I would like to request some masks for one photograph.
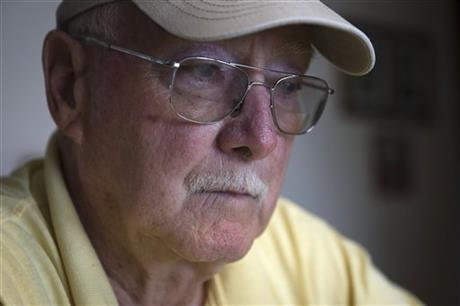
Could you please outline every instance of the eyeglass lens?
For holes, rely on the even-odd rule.
[[[184,118],[195,122],[206,123],[218,121],[232,113],[245,94],[249,81],[247,75],[239,69],[227,64],[209,59],[191,58],[182,60],[173,78],[171,97],[171,103],[176,112]],[[303,133],[312,127],[320,116],[328,94],[328,86],[323,80],[310,77],[298,76],[288,76],[279,80],[275,85],[272,95],[274,107],[272,111],[275,123],[282,132],[293,134]]]

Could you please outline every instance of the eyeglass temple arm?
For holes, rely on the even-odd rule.
[[[307,83],[305,82],[301,82],[305,85],[309,85],[307,86],[317,89],[324,89],[322,90],[326,89],[328,94],[331,95],[335,93],[335,90],[331,88],[327,87],[328,88],[321,87],[323,86],[319,86],[312,84]]]
[[[76,39],[84,42],[90,44],[96,45],[110,50],[114,50],[123,53],[134,56],[141,59],[157,64],[162,65],[166,65],[172,67],[179,67],[179,63],[172,61],[168,61],[160,59],[147,55],[143,53],[128,49],[115,45],[105,42],[95,38],[86,36],[71,35]]]

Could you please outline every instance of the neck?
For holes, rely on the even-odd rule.
[[[174,268],[168,269],[159,264],[151,273],[121,273],[107,270],[112,287],[120,305],[177,305],[200,306],[205,304],[207,284],[206,281],[200,278],[194,272]]]
[[[110,237],[102,237],[95,231],[87,230],[90,238],[101,262],[108,276],[113,289],[120,305],[166,305],[171,306],[178,305],[197,306],[204,305],[207,290],[207,283],[217,271],[217,267],[213,264],[193,263],[186,261],[171,253],[159,243],[153,248],[151,243],[148,248],[142,249],[132,245],[142,245],[142,240],[134,243],[123,241],[112,241]]]
[[[104,243],[94,241],[95,248],[109,278],[120,305],[178,305],[197,306],[204,305],[207,290],[207,283],[217,271],[216,266],[211,264],[193,263],[184,260],[173,254],[159,243],[154,248],[142,249],[132,247],[125,249],[118,243],[116,249],[105,244],[109,240],[106,236]],[[143,245],[142,241],[138,241],[135,245]]]
[[[192,263],[184,260],[173,254],[159,243],[153,248],[141,249],[136,246],[143,245],[141,241],[137,241],[133,247],[126,248],[126,242],[112,241],[110,237],[100,237],[96,231],[87,231],[107,274],[120,305],[178,305],[197,306],[204,305],[208,282],[218,270],[215,264]]]

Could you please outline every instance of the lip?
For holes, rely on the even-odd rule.
[[[219,196],[235,198],[246,198],[257,199],[257,196],[244,192],[239,191],[221,190],[219,191],[202,191],[197,194],[213,194]]]

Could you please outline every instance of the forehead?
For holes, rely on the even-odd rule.
[[[219,47],[226,50],[229,50],[239,58],[244,58],[250,55],[263,53],[267,53],[274,58],[278,58],[300,56],[304,58],[311,53],[311,48],[308,36],[308,29],[304,26],[286,26],[288,27],[277,28],[226,40],[211,42],[208,43]],[[196,43],[195,41],[194,45],[201,45],[207,43]]]
[[[184,52],[184,55],[203,55],[198,53],[209,51],[211,54],[213,49],[223,51],[230,53],[237,59],[241,60],[255,54],[267,53],[273,58],[295,58],[302,59],[306,62],[311,58],[312,51],[308,26],[302,25],[293,25],[275,28],[235,38],[217,41],[205,42],[193,41],[180,38],[169,33],[151,20],[136,7],[131,6],[129,10],[124,10],[125,14],[120,18],[120,24],[125,24],[122,28],[122,41],[138,47],[142,50],[154,52],[156,56],[161,56],[166,57],[177,52]]]

